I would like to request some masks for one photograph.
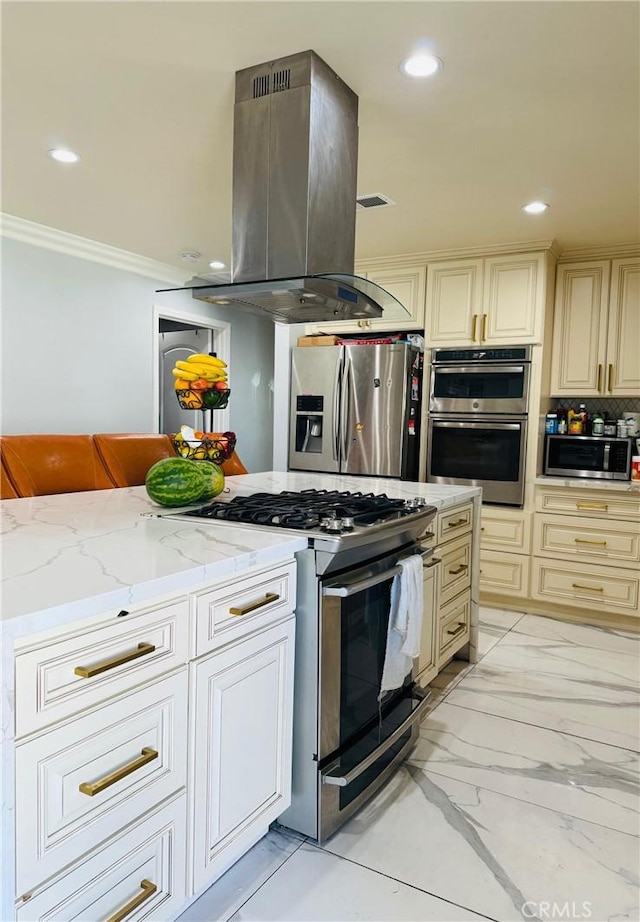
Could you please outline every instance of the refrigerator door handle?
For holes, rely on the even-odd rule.
[[[348,435],[349,409],[350,409],[352,385],[352,363],[350,358],[345,356],[345,360],[341,385],[342,397],[342,402],[340,422],[341,442],[341,465],[346,464],[349,452]]]
[[[343,359],[341,355],[336,363],[333,387],[333,405],[332,409],[333,421],[333,430],[332,434],[333,446],[333,459],[340,464],[340,437],[341,425],[340,427],[341,402],[340,395],[341,395],[343,372]]]

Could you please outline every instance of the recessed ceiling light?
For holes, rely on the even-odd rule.
[[[414,78],[422,78],[434,75],[437,72],[443,67],[443,63],[440,59],[433,55],[424,53],[420,53],[407,58],[401,63],[400,68],[401,72],[406,76]]]
[[[533,201],[521,207],[523,211],[529,214],[541,214],[549,208],[549,205],[546,203],[538,201]]]
[[[48,155],[53,159],[59,162],[66,163],[76,163],[81,159],[79,154],[67,149],[57,148],[48,151]]]
[[[217,260],[214,260],[209,263],[209,267],[215,270],[221,270],[225,268],[225,263],[221,261]]]

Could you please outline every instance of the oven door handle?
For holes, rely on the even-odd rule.
[[[433,365],[436,375],[447,374],[453,375],[482,373],[483,374],[499,372],[500,373],[524,374],[525,370],[525,365],[512,365],[484,364],[478,363],[478,365],[466,366],[447,366]]]
[[[323,596],[344,597],[348,597],[375,586],[400,573],[402,569],[399,564],[395,566],[369,577],[342,585],[333,586],[331,585],[323,587],[322,592]],[[433,554],[433,548],[419,553],[424,562]]]
[[[343,775],[335,775],[328,772],[322,774],[322,783],[336,786],[345,787],[355,780],[394,744],[397,740],[422,719],[429,707],[431,692],[419,687],[414,689],[413,696],[422,699],[419,704],[409,717],[364,759],[352,770]]]

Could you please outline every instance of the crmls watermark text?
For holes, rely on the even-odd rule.
[[[587,901],[580,902],[570,901],[572,902],[542,901],[526,901],[521,908],[522,914],[525,919],[550,920],[586,920],[592,918],[591,902]]]

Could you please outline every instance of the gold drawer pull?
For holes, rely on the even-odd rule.
[[[601,391],[603,366],[602,364],[598,364],[597,375],[597,391],[599,392]]]
[[[108,918],[105,922],[120,922],[133,912],[137,908],[157,891],[157,885],[146,879],[143,879],[140,884],[142,892],[128,902],[119,910]]]
[[[89,678],[141,657],[150,653],[156,649],[155,645],[143,642],[140,642],[135,650],[129,652],[103,661],[94,666],[85,667],[80,665],[73,670],[75,674],[84,678]]]
[[[489,316],[487,314],[483,314],[482,317],[481,341],[483,343],[486,339],[487,317]]]
[[[471,336],[472,342],[475,342],[476,338],[477,320],[477,314],[474,314],[472,320],[472,329]]]
[[[84,782],[79,785],[79,791],[90,796],[94,796],[115,783],[152,761],[158,758],[158,752],[153,749],[144,747],[141,751],[141,755],[130,763],[115,771],[92,783]]]
[[[593,509],[597,510],[608,511],[608,504],[599,502],[590,503],[584,502],[576,502],[576,509]]]
[[[424,563],[423,568],[424,569],[428,569],[432,568],[438,564],[442,562],[440,558],[431,558],[431,559],[428,563]]]
[[[467,570],[468,566],[464,564],[460,564],[456,569],[451,569],[448,571],[450,575],[457,575]]]
[[[609,392],[613,392],[613,368],[614,368],[613,364],[608,364],[608,388]]]
[[[452,528],[457,527],[464,525],[468,523],[468,521],[465,517],[454,522],[447,522],[446,524],[448,528]]]
[[[578,544],[604,546],[608,545],[606,540],[598,541],[600,540],[594,540],[579,538],[574,538],[574,542]]]
[[[273,593],[266,593],[264,599],[260,600],[257,602],[251,603],[243,607],[233,607],[228,610],[230,614],[238,616],[244,615],[252,611],[265,606],[280,599],[280,595]]]
[[[466,625],[466,621],[458,622],[458,626],[453,630],[447,630],[447,634],[452,635],[450,636],[455,636],[461,633],[465,629]]]
[[[604,587],[595,587],[587,586],[580,584],[572,583],[572,588],[577,589],[585,590],[591,592],[604,592]]]
[[[421,537],[419,540],[422,541],[430,540],[434,538],[436,533],[432,532],[425,532]]]

